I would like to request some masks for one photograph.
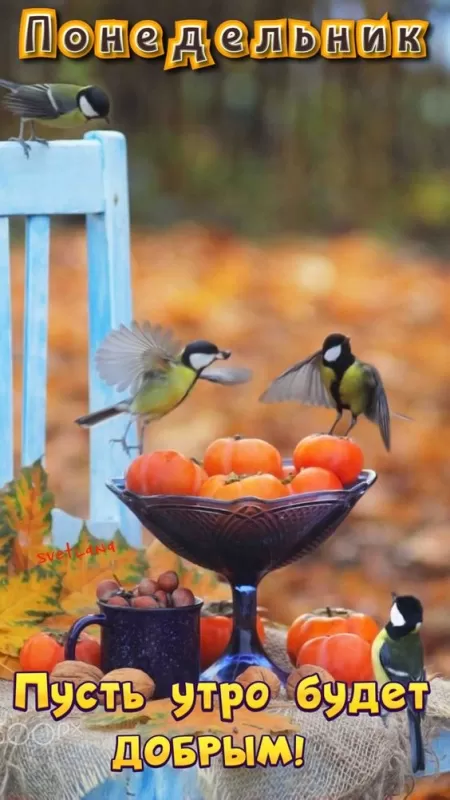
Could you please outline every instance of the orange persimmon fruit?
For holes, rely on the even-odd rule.
[[[202,486],[199,493],[202,496],[225,500],[231,500],[243,497],[255,497],[261,499],[275,499],[288,496],[290,492],[289,488],[283,484],[280,480],[271,474],[266,474],[261,474],[240,477],[233,475],[214,475],[207,479]]]
[[[42,631],[38,631],[29,638],[24,644],[20,652],[19,659],[20,667],[22,671],[41,671],[51,673],[56,665],[64,660],[64,648],[58,639],[51,635]]]
[[[203,466],[209,476],[221,474],[226,475],[232,473],[240,475],[247,475],[259,472],[271,474],[279,478],[283,477],[283,468],[281,454],[273,445],[261,439],[253,438],[245,438],[238,436],[219,438],[211,443],[207,448],[204,455]]]
[[[357,681],[370,681],[374,679],[371,655],[371,645],[364,639],[353,633],[338,633],[334,635],[318,637],[307,641],[301,648],[297,656],[296,667],[305,664],[310,664],[324,668],[333,676],[335,680],[351,684]]]
[[[319,467],[334,473],[344,485],[351,483],[357,478],[363,468],[364,460],[363,453],[360,447],[351,439],[324,434],[309,436],[300,441],[295,448],[293,459],[297,470],[310,467]]]
[[[175,451],[169,450],[165,451],[161,450],[139,456],[131,463],[126,474],[126,488],[134,493],[142,495],[197,495],[203,482],[207,476],[202,467],[192,460]]]
[[[293,494],[331,490],[338,490],[343,489],[342,483],[335,473],[320,467],[307,467],[299,472],[292,480],[289,484]]]
[[[340,633],[350,633],[358,635],[371,645],[379,631],[379,626],[373,618],[366,614],[342,608],[326,608],[316,610],[310,613],[302,614],[293,621],[289,629],[287,639],[287,651],[292,664],[296,663],[298,653],[304,644],[309,640],[325,636],[330,636]]]

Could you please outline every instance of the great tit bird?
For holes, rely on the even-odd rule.
[[[370,420],[378,425],[386,450],[390,450],[390,413],[387,399],[380,374],[374,366],[359,360],[352,354],[349,337],[335,332],[326,337],[321,349],[302,361],[294,365],[277,377],[260,398],[261,402],[267,403],[296,400],[307,405],[336,408],[337,416],[329,434],[333,433],[345,410],[350,410],[352,418],[350,426],[344,435],[348,435],[355,425],[360,414],[364,414]]]
[[[4,107],[20,118],[20,128],[18,137],[11,137],[11,141],[18,141],[22,146],[28,158],[30,147],[28,142],[33,141],[48,145],[48,140],[36,137],[34,126],[35,122],[48,126],[58,128],[70,128],[79,126],[94,119],[102,118],[109,122],[110,100],[105,91],[97,86],[91,85],[82,87],[69,84],[20,84],[5,80],[0,80],[0,86],[8,90],[2,101]],[[24,141],[24,130],[26,121],[30,123],[31,136],[28,141]]]
[[[96,352],[95,361],[99,376],[110,386],[115,386],[118,391],[130,390],[128,399],[75,420],[78,425],[88,428],[123,413],[131,414],[131,418],[120,442],[127,453],[126,435],[135,417],[142,422],[139,450],[142,454],[146,425],[167,415],[185,400],[199,379],[225,385],[234,385],[248,382],[252,376],[251,371],[245,368],[210,369],[213,362],[230,358],[231,351],[221,350],[212,342],[201,340],[193,341],[182,348],[181,343],[175,340],[171,332],[145,322],[142,326],[133,321],[130,329],[123,325],[109,334]]]
[[[419,632],[423,619],[423,609],[419,600],[413,596],[393,596],[393,602],[390,613],[390,620],[377,636],[372,644],[372,661],[375,677],[380,687],[388,682],[397,682],[405,686],[412,682],[421,682],[426,680],[423,648]],[[423,771],[425,767],[424,751],[421,730],[421,719],[425,713],[414,708],[412,694],[407,694],[407,713],[410,736],[411,758],[413,772]]]

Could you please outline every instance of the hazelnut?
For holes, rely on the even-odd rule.
[[[114,595],[108,599],[107,604],[115,606],[128,607],[129,605],[128,601],[123,596],[119,595]]]
[[[158,584],[158,588],[168,593],[172,593],[178,588],[179,582],[177,573],[173,571],[166,571],[160,575],[157,582]]]
[[[140,595],[142,596],[137,596],[132,599],[131,603],[132,607],[137,608],[157,608],[158,604],[157,600],[153,597],[145,595]]]
[[[96,591],[96,595],[99,600],[106,601],[117,592],[118,592],[120,588],[118,582],[111,579],[107,579],[100,582],[97,586]]]
[[[145,596],[150,596],[154,594],[157,588],[156,582],[149,578],[143,578],[140,582],[137,587],[137,594]]]
[[[185,606],[194,605],[195,601],[195,597],[191,590],[184,588],[177,588],[172,594],[172,600],[174,607],[180,607]]]
[[[154,598],[158,601],[159,605],[163,607],[167,607],[169,604],[168,600],[169,600],[168,596],[165,591],[164,591],[160,589],[154,593]]]

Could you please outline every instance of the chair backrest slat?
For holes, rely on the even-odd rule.
[[[14,452],[13,421],[13,365],[12,332],[11,298],[10,263],[9,219],[4,216],[0,216],[0,282],[1,286],[0,295],[0,487],[13,478],[14,466],[13,456]]]
[[[130,323],[132,314],[127,160],[125,136],[116,132],[91,132],[79,141],[53,141],[47,148],[35,143],[27,160],[19,144],[0,142],[0,482],[0,486],[13,477],[13,433],[12,334],[10,296],[10,268],[9,217],[15,215],[26,216],[24,343],[21,464],[28,465],[45,454],[49,287],[50,218],[54,215],[86,214],[87,230],[89,304],[89,411],[117,402],[122,397],[101,381],[95,369],[94,357],[97,347],[110,330],[122,323]],[[111,447],[108,440],[122,436],[126,420],[121,417],[92,429],[90,433],[90,513],[88,522],[97,530],[103,526],[110,531],[120,527],[131,545],[139,545],[141,540],[140,525],[134,516],[107,490],[105,483],[109,478],[123,474],[129,460],[119,446]],[[76,527],[76,519],[59,512],[60,535],[65,536],[68,529]],[[133,444],[137,437],[134,430],[128,440]]]
[[[25,229],[25,286],[23,362],[22,429],[21,463],[27,466],[44,455],[46,447],[46,415],[48,328],[49,282],[50,220],[49,216],[31,216],[26,218]]]

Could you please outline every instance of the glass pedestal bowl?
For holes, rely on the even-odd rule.
[[[333,534],[359,500],[376,480],[376,472],[364,469],[354,484],[342,490],[299,494],[272,500],[245,498],[229,501],[190,496],[139,496],[127,490],[123,479],[114,479],[107,483],[108,488],[132,511],[144,526],[172,551],[198,565],[221,574],[230,582],[232,588],[234,625],[230,643],[224,655],[202,674],[202,680],[232,681],[249,666],[255,665],[270,668],[285,683],[287,674],[272,662],[264,651],[256,630],[257,600],[257,585],[266,574],[309,554]]]

